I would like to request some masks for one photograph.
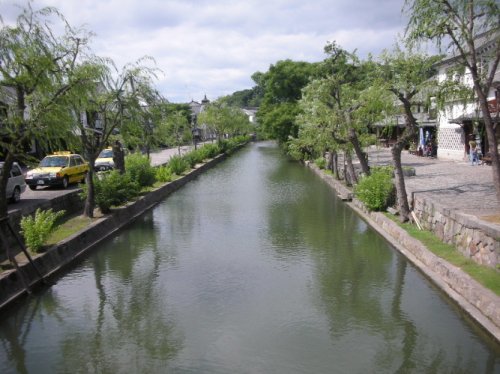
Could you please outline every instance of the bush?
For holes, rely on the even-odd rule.
[[[133,153],[135,154],[128,155],[125,159],[125,163],[126,173],[129,174],[131,179],[139,184],[139,186],[144,187],[152,186],[156,180],[156,173],[155,169],[151,165],[150,160],[145,156],[139,153]]]
[[[94,181],[95,193],[95,202],[100,209],[102,213],[109,213],[111,206],[118,206],[137,196],[140,191],[140,187],[138,183],[131,179],[130,173],[120,174],[118,170],[114,170],[109,173],[103,174],[101,179],[96,178]]]
[[[320,157],[318,158],[314,161],[317,166],[321,169],[325,169],[326,165],[326,161],[324,157]]]
[[[380,211],[384,210],[394,202],[395,188],[392,179],[392,175],[393,171],[392,168],[384,167],[386,168],[373,168],[370,176],[363,177],[355,187],[354,191],[357,198],[364,203],[367,208],[372,211]]]
[[[203,156],[200,150],[194,150],[182,156],[184,159],[188,164],[191,168],[194,168],[196,164],[203,162]]]
[[[216,157],[220,152],[219,148],[217,144],[204,144],[199,150],[202,155],[203,155],[203,159],[208,159]]]
[[[187,161],[184,158],[177,155],[173,155],[170,159],[168,163],[168,166],[173,173],[177,175],[181,175],[184,171],[188,169],[189,165]]]
[[[173,175],[172,176],[172,171],[168,166],[162,165],[164,166],[157,167],[155,171],[156,171],[156,180],[160,182],[164,183],[172,181]]]
[[[44,211],[39,208],[36,211],[34,216],[26,216],[21,219],[20,224],[22,230],[21,232],[25,240],[26,245],[34,252],[38,252],[43,246],[47,238],[54,229],[54,224],[57,219],[65,214],[64,210],[54,212],[50,209]]]

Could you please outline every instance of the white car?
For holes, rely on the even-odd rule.
[[[9,178],[7,184],[6,193],[6,197],[11,201],[15,203],[19,201],[21,197],[21,193],[23,193],[26,189],[26,185],[24,177],[20,166],[15,162],[14,162],[11,169]],[[0,177],[3,173],[4,162],[0,162]]]

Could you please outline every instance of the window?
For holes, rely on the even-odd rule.
[[[22,175],[22,172],[18,165],[14,164],[13,166],[12,164],[11,175],[12,177],[16,177]]]

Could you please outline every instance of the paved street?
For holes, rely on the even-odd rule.
[[[427,199],[434,201],[451,210],[455,210],[481,218],[487,216],[500,215],[500,203],[497,201],[493,184],[491,166],[484,165],[472,166],[466,161],[449,161],[412,155],[403,150],[402,158],[404,166],[414,167],[416,171],[416,177],[405,178],[408,193],[422,194]],[[391,164],[390,148],[374,148],[369,149],[369,163],[374,164]]]
[[[70,185],[66,190],[58,187],[43,187],[33,191],[28,188],[26,190],[21,196],[21,202],[14,204],[9,204],[8,209],[9,213],[15,210],[32,211],[32,207],[40,204],[44,201],[66,194],[71,193],[80,188],[78,185]],[[151,154],[151,162],[153,166],[164,164],[174,155],[178,154],[178,148],[172,148],[170,149],[165,149]],[[181,147],[181,155],[193,149],[193,145]]]

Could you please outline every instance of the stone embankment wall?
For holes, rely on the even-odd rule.
[[[413,208],[423,227],[432,232],[444,242],[455,246],[459,251],[479,264],[495,268],[498,266],[500,258],[500,231],[495,225],[489,224],[485,221],[480,221],[473,216],[453,211],[434,202],[429,201],[422,197],[413,197]]]
[[[20,271],[12,270],[3,272],[0,276],[0,309],[3,309],[30,291],[35,286],[46,283],[50,284],[50,277],[58,274],[84,256],[97,244],[107,238],[157,204],[179,188],[195,178],[208,169],[214,166],[227,157],[226,155],[221,155],[196,168],[186,175],[157,189],[122,207],[113,209],[112,213],[96,221],[89,227],[57,244],[46,251],[33,257],[34,266],[28,262],[20,264]],[[47,209],[52,207],[56,211],[56,206],[62,202],[56,200],[54,205],[43,207]]]
[[[364,220],[391,243],[394,247],[413,263],[425,274],[495,339],[500,342],[500,297],[477,282],[459,268],[438,257],[431,252],[419,241],[412,237],[396,223],[380,212],[369,212],[359,200],[354,199],[346,204],[358,212]],[[326,174],[312,163],[305,164],[329,184],[337,193],[341,197],[352,197],[343,183],[334,179],[331,175]],[[433,214],[428,215],[430,222],[439,220],[440,224],[446,226],[445,222],[454,228],[447,230],[443,229],[443,232],[454,232],[459,229],[458,224],[446,219],[434,206]],[[424,208],[425,202],[417,202],[421,204]],[[350,200],[346,198],[342,200]]]

